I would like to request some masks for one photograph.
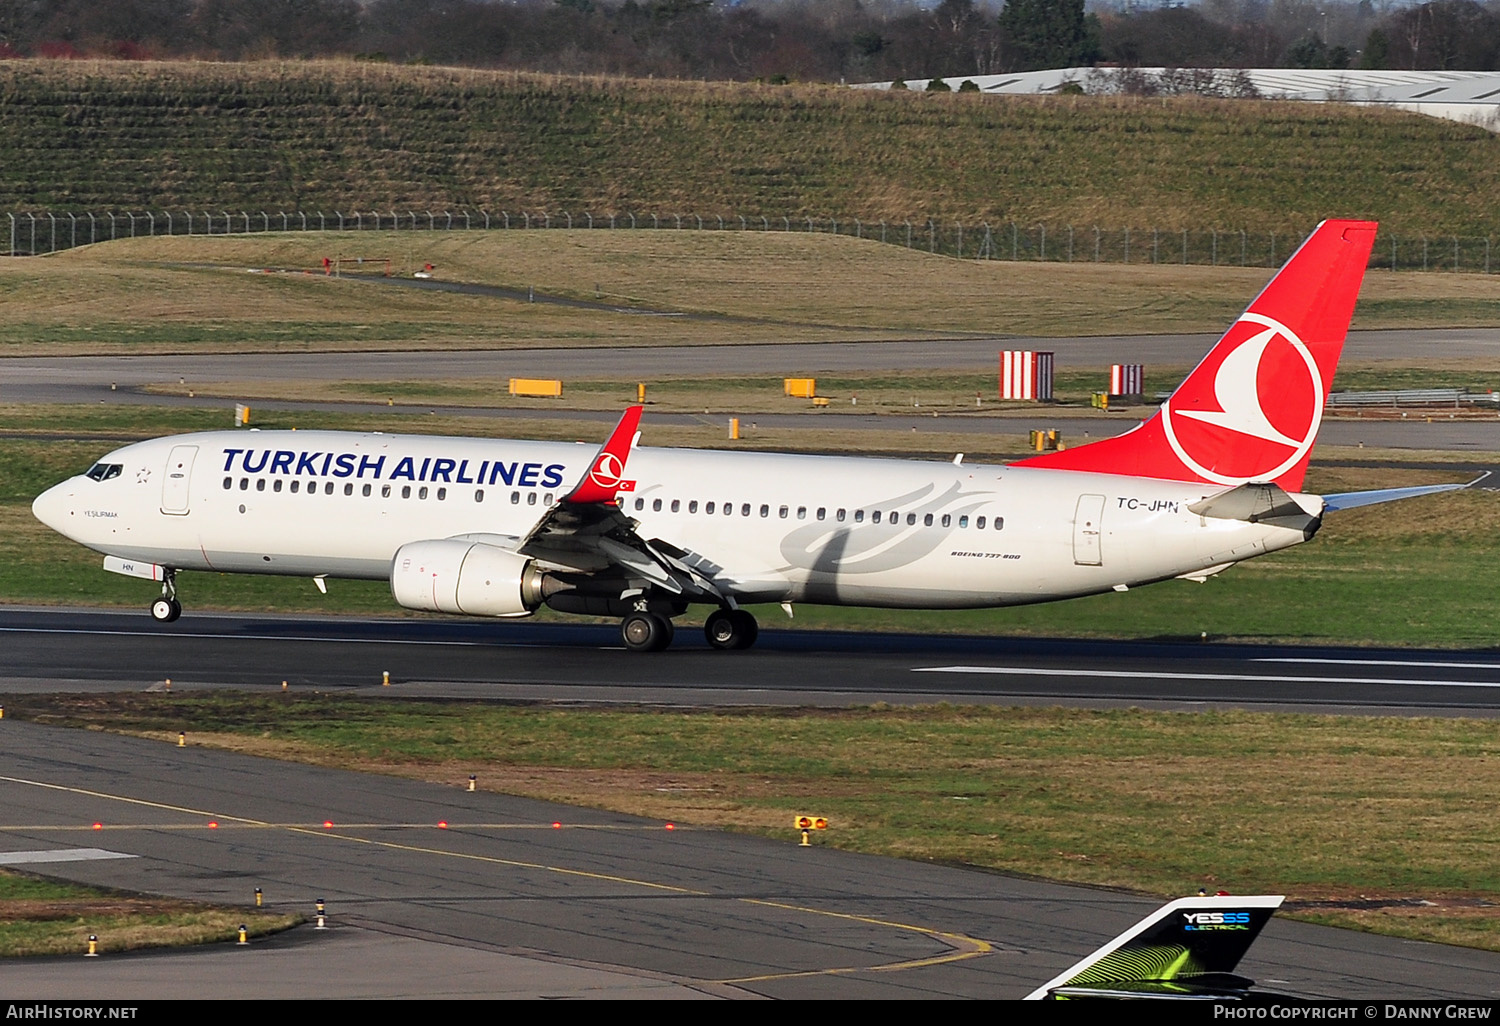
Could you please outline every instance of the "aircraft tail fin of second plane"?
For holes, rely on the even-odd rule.
[[[1102,997],[1245,999],[1254,982],[1232,972],[1284,898],[1280,896],[1218,896],[1181,898],[1166,905],[1027,996],[1027,1000]]]

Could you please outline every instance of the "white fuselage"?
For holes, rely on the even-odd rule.
[[[1304,530],[1196,515],[1187,507],[1223,487],[1103,474],[977,464],[637,447],[631,453],[619,502],[644,538],[673,545],[726,596],[740,602],[778,601],[920,608],[986,607],[1028,603],[1098,592],[1196,573],[1299,543]],[[80,474],[38,497],[35,514],[52,528],[103,554],[178,569],[389,580],[394,552],[407,543],[469,534],[519,540],[588,470],[597,445],[315,431],[239,431],[174,436],[125,446],[99,461],[117,469],[97,480]],[[1315,496],[1295,498],[1313,516],[1323,507]]]

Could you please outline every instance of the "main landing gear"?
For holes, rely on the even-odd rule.
[[[742,609],[717,609],[709,616],[705,624],[705,636],[711,647],[721,650],[738,650],[750,648],[758,638],[758,624],[753,615]],[[662,651],[671,644],[674,634],[673,622],[667,617],[645,610],[637,610],[626,616],[621,625],[621,635],[625,647],[631,651],[644,652]]]
[[[175,579],[175,570],[165,568],[162,586],[162,596],[151,604],[150,611],[153,618],[160,623],[170,623],[176,621],[182,613],[182,607],[176,596]]]
[[[712,647],[721,650],[740,650],[750,648],[758,638],[758,624],[753,615],[742,609],[718,609],[708,617],[705,624],[705,636]]]

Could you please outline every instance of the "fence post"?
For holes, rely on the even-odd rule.
[[[807,230],[809,233],[813,233],[813,220],[809,215],[806,219],[808,224]]]
[[[108,215],[110,219],[111,233],[111,241],[114,241],[116,237],[116,220],[113,212],[109,210]]]
[[[935,254],[935,223],[933,219],[929,218],[928,224],[929,230],[929,250],[931,254]]]
[[[154,215],[151,211],[147,210],[146,215],[148,218],[148,234],[150,237],[154,237]]]
[[[1074,238],[1074,231],[1073,226],[1067,225],[1068,235],[1067,263],[1073,262]]]
[[[71,212],[69,212],[70,224],[70,248],[76,248],[77,244],[76,235],[76,216]]]
[[[490,226],[489,215],[486,209],[481,211],[484,218],[484,226],[487,231]]]
[[[284,211],[279,211],[279,213],[283,222],[283,232],[289,231],[288,213]]]
[[[908,249],[912,249],[912,243],[913,239],[912,234],[912,223],[908,220],[905,221],[906,231],[906,245]]]
[[[790,222],[788,217],[784,215],[783,217],[784,225],[784,231],[790,232]]]
[[[886,223],[883,219],[880,221],[881,237],[881,242],[884,243],[887,241],[886,234]]]
[[[762,215],[763,228],[763,232],[769,232],[769,223],[768,218],[764,215]]]
[[[509,230],[510,224],[508,214],[508,212],[502,211],[502,216],[504,219],[504,223],[503,227]]]
[[[36,256],[36,216],[28,211],[27,215],[30,221],[30,238],[29,255]]]
[[[242,210],[242,215],[245,220],[246,230],[246,234],[250,234],[252,230],[250,217],[247,212]]]
[[[50,210],[48,214],[50,225],[50,246],[49,253],[56,253],[56,217]]]
[[[447,222],[445,230],[452,231],[452,215],[450,211],[445,210],[444,212]],[[571,214],[568,215],[569,221],[568,227],[571,228]]]
[[[738,215],[741,222],[741,231],[747,231],[748,227],[747,220],[744,215]]]
[[[673,215],[675,222],[675,228],[680,231],[681,228],[681,214],[675,214]]]
[[[653,211],[652,215],[653,223],[653,229],[659,229],[659,215]]]
[[[987,221],[982,223],[985,233],[983,247],[983,258],[989,260],[993,260],[993,241],[991,229]]]
[[[14,213],[7,213],[10,224],[10,246],[8,251],[8,255],[14,256],[16,248],[16,221]]]
[[[956,223],[957,253],[958,258],[962,259],[964,251],[963,248],[963,227],[961,222]]]
[[[637,227],[637,220],[635,215],[632,210],[629,214],[631,224],[631,228],[634,229]]]
[[[130,220],[130,236],[133,240],[136,234],[135,229],[135,218],[133,212],[127,211],[127,215]]]
[[[268,233],[270,231],[269,224],[269,219],[266,211],[262,210],[263,226],[263,231]]]
[[[856,238],[862,238],[862,222],[856,217],[853,219],[856,226]]]
[[[170,210],[165,210],[164,214],[167,219],[167,235],[170,236],[174,235],[174,220]]]
[[[471,211],[465,207],[464,213],[465,223],[465,231],[472,230],[472,224]],[[591,224],[591,218],[590,220],[590,226]]]
[[[95,234],[95,229],[96,221],[93,213],[89,211],[88,215],[90,223],[90,244],[92,245],[96,241]],[[14,224],[12,221],[12,234],[14,234]]]

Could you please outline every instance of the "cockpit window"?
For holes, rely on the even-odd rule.
[[[87,471],[85,476],[96,481],[105,481],[120,476],[123,469],[123,464],[109,464],[100,462],[94,465]]]

